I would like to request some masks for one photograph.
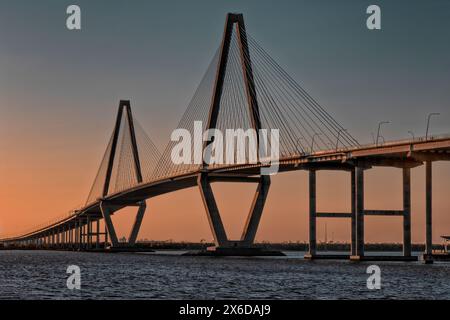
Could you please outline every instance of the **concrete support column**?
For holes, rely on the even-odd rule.
[[[83,221],[79,220],[78,225],[78,236],[79,250],[81,250],[83,245],[83,237],[82,232],[83,232],[82,228],[83,230],[82,222]]]
[[[428,256],[432,254],[432,161],[426,161],[426,218],[426,247],[425,252]]]
[[[81,241],[82,243],[81,234],[81,221],[79,220],[78,219],[76,233],[77,241],[77,245],[78,249],[81,249]]]
[[[69,241],[69,245],[71,249],[73,245],[73,230],[72,225],[69,225],[69,230],[68,228],[69,235],[68,233]]]
[[[357,254],[357,228],[356,207],[356,173],[355,169],[352,169],[351,174],[351,256],[356,256]]]
[[[411,256],[411,181],[410,172],[411,172],[410,168],[403,168],[403,212],[404,210],[403,219],[403,255],[408,257]]]
[[[72,231],[70,223],[68,226],[67,237],[67,247],[70,248],[72,247]]]
[[[106,248],[108,245],[108,235],[107,226],[105,222],[104,231],[104,247]]]
[[[75,246],[79,249],[81,249],[81,241],[82,243],[81,234],[81,222],[82,221],[78,220],[77,225],[77,229],[75,231],[76,236],[77,240],[77,246]]]
[[[99,249],[100,235],[100,219],[97,219],[96,222],[96,248]]]
[[[309,256],[313,257],[316,253],[316,214],[316,170],[310,170],[309,173]]]
[[[356,169],[356,235],[357,233],[356,240],[357,242],[356,247],[356,251],[357,256],[362,257],[364,256],[364,169],[358,166]]]
[[[92,232],[92,222],[88,214],[87,218],[87,222],[86,226],[87,232],[86,230],[87,236],[87,248],[88,250],[91,249],[91,244],[92,240],[91,236]]]
[[[113,212],[113,207],[107,203],[103,202],[100,203],[100,207],[102,214],[107,230],[107,235],[108,233],[111,240],[111,246],[114,247],[118,247],[119,243],[115,229],[112,222],[111,215]]]
[[[227,236],[219,212],[213,193],[211,186],[208,180],[208,176],[205,174],[200,174],[198,177],[197,182],[207,215],[211,230],[213,234],[214,239],[216,247],[222,247],[227,246],[228,242]]]
[[[82,219],[78,220],[78,248],[80,251],[83,245],[83,234],[82,236],[83,230],[83,223],[82,225],[81,220]]]
[[[270,185],[270,176],[263,175],[260,178],[257,189],[252,202],[251,208],[248,215],[241,238],[241,241],[247,246],[253,245],[256,235],[267,197],[269,191]]]
[[[79,234],[78,230],[79,224],[77,220],[75,220],[74,233],[74,248],[77,248],[79,245]]]
[[[129,245],[134,245],[136,242],[142,222],[146,209],[146,202],[142,201],[139,205],[137,214],[136,215],[134,223],[130,233],[128,243],[129,241]]]
[[[83,249],[85,250],[87,248],[88,240],[87,234],[88,228],[88,222],[86,222],[83,226],[83,230],[82,232],[83,236],[82,240],[83,238]]]

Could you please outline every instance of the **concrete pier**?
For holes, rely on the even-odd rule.
[[[351,260],[361,260],[364,256],[364,218],[365,214],[364,209],[364,168],[360,167],[356,167],[355,176],[356,201],[355,205],[356,209],[356,230],[352,231],[356,233],[356,254],[350,257]]]
[[[423,259],[425,263],[433,263],[432,240],[432,161],[426,161],[426,174],[425,183],[426,205],[426,236],[425,234],[426,242],[426,246],[424,255]]]
[[[410,168],[403,168],[403,228],[403,257],[407,257],[411,256],[411,177]]]
[[[357,240],[357,255],[361,257],[364,256],[364,215],[365,217],[364,208],[365,210],[364,201],[364,169],[358,166],[356,169],[356,222],[357,230],[356,228]]]
[[[402,167],[403,191],[403,206],[402,210],[369,210],[365,208],[364,199],[364,172],[371,167],[367,163],[360,166],[356,166],[350,170],[345,168],[345,171],[350,171],[351,201],[351,213],[323,212],[317,212],[317,184],[316,179],[317,172],[320,168],[309,169],[309,250],[304,259],[348,259],[356,261],[374,261],[378,259],[381,261],[393,260],[391,261],[416,261],[417,257],[411,257],[411,169],[408,167]],[[403,252],[402,256],[372,256],[365,258],[364,225],[365,215],[376,216],[401,216],[403,219]],[[317,218],[351,218],[351,251],[349,255],[318,254],[317,249],[316,228]]]
[[[208,176],[205,174],[200,174],[197,180],[200,192],[206,212],[211,231],[212,231],[214,240],[217,247],[223,247],[227,246],[227,237],[223,223],[215,200],[211,186],[208,180]]]
[[[351,213],[343,212],[345,213],[333,212],[317,212],[317,173],[318,169],[309,170],[309,252],[303,257],[308,260],[323,259],[349,259],[351,255],[356,255],[357,234],[356,233],[356,192],[355,171],[354,169],[350,170],[351,200]],[[350,254],[321,254],[317,253],[317,241],[316,237],[317,227],[317,218],[350,218],[351,224],[351,250]],[[348,168],[341,170],[349,171]]]
[[[206,172],[198,174],[197,182],[212,233],[214,238],[215,246],[204,250],[186,253],[187,255],[226,256],[252,256],[285,255],[278,251],[267,250],[253,246],[255,238],[270,186],[270,177],[263,175],[258,177],[223,175],[217,175],[209,176]],[[253,198],[252,204],[247,217],[240,240],[232,240],[228,239],[215,199],[211,185],[211,181],[250,183],[258,183],[257,189]]]
[[[316,238],[316,170],[310,170],[309,173],[309,246],[308,257],[312,257],[316,256],[317,239]]]
[[[357,254],[357,234],[356,230],[357,228],[356,207],[356,170],[354,167],[351,172],[351,256],[356,256]]]

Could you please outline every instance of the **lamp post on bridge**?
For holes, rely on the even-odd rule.
[[[415,136],[413,132],[412,131],[408,131],[408,133],[412,136],[412,140],[415,140]]]
[[[336,148],[335,146],[336,151],[338,150],[339,140],[342,132],[347,132],[347,129],[341,128],[340,130],[339,128],[336,144]]]
[[[376,146],[378,146],[379,139],[380,135],[380,130],[382,125],[384,124],[388,124],[391,122],[387,121],[381,121],[380,123],[379,121],[377,134],[376,141]]]
[[[304,140],[304,137],[300,137],[296,140],[296,144],[295,147],[299,153],[299,155],[300,155],[305,153],[303,147],[303,145],[301,145],[302,152],[301,153],[299,149],[298,148],[298,147],[300,140]]]
[[[311,149],[310,153],[312,154],[313,152],[315,137],[321,135],[321,133],[315,133],[312,138],[311,147]]]
[[[427,124],[426,131],[425,140],[428,140],[428,136],[429,128],[430,120],[432,116],[437,116],[441,114],[439,113],[429,113],[427,119]]]

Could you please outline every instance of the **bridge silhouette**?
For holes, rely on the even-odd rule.
[[[364,216],[403,216],[403,255],[397,258],[404,260],[414,260],[411,251],[411,168],[425,165],[426,237],[425,261],[432,262],[432,161],[450,161],[450,136],[427,137],[362,145],[272,59],[267,53],[246,31],[242,14],[229,13],[226,18],[222,41],[178,126],[194,134],[194,121],[202,121],[208,129],[224,130],[233,128],[250,129],[278,129],[280,133],[279,158],[273,160],[282,172],[305,170],[309,171],[309,251],[306,257],[311,259],[339,257],[319,255],[316,248],[316,222],[318,218],[347,218],[351,226],[351,252],[343,257],[355,260],[384,259],[366,256],[364,250]],[[130,101],[122,100],[119,105],[115,126],[85,205],[67,215],[23,233],[0,239],[5,246],[18,247],[34,247],[40,249],[96,250],[100,249],[127,250],[134,248],[149,198],[197,186],[201,195],[215,244],[204,254],[233,255],[262,255],[275,253],[256,248],[254,242],[270,186],[271,176],[260,173],[268,165],[260,159],[252,164],[247,154],[244,162],[229,164],[174,164],[170,157],[176,142],[170,141],[161,154],[132,113]],[[210,185],[215,182],[255,183],[257,187],[240,240],[233,240],[228,238]],[[403,210],[367,209],[364,204],[364,172],[376,166],[400,168],[403,173]],[[319,170],[336,170],[348,172],[351,192],[351,212],[318,212],[316,208],[316,177]],[[118,211],[127,207],[137,207],[137,212],[127,242],[120,242],[111,217]],[[211,141],[203,142],[202,150],[208,147]],[[104,221],[104,231],[100,227],[100,221]],[[272,141],[264,141],[269,147]]]

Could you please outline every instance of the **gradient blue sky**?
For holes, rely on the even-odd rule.
[[[33,207],[22,207],[17,203],[23,190],[18,187],[17,177],[31,189],[52,187],[39,195],[48,203],[58,189],[64,201],[53,205],[45,215],[52,216],[84,201],[112,128],[119,99],[131,99],[134,114],[161,150],[176,126],[220,41],[225,15],[228,11],[244,13],[248,32],[314,97],[361,143],[371,142],[371,133],[376,131],[378,121],[387,120],[392,122],[382,130],[386,140],[408,137],[408,130],[424,136],[427,112],[440,112],[441,116],[432,119],[432,133],[450,133],[450,2],[444,0],[422,1],[189,1],[122,1],[0,0],[0,138],[2,188],[10,190],[1,197],[0,214],[5,220],[10,211],[23,212],[23,217],[6,226],[14,228],[43,220],[40,216],[29,212]],[[69,4],[78,4],[82,10],[82,31],[68,31],[65,25],[66,9]],[[382,10],[382,31],[369,31],[366,27],[366,7],[371,4],[379,4]],[[441,179],[450,179],[449,165],[441,165]],[[448,213],[448,204],[442,204],[441,215]],[[296,234],[288,234],[287,239],[295,240]],[[38,208],[45,211],[45,202]]]

